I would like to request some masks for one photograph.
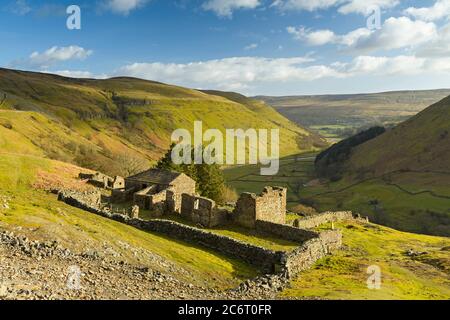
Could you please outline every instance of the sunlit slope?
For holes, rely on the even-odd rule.
[[[56,240],[65,247],[76,253],[96,252],[105,258],[128,262],[137,265],[145,265],[165,273],[169,273],[179,279],[208,287],[227,288],[235,286],[243,279],[255,276],[256,270],[238,261],[194,245],[174,240],[159,234],[149,233],[72,207],[56,200],[57,196],[44,191],[45,189],[66,188],[83,190],[89,187],[76,178],[79,172],[86,170],[72,165],[35,156],[0,154],[0,229],[10,230],[18,234],[25,235],[32,240],[49,241]]]
[[[445,98],[387,132],[354,148],[347,159],[342,161],[343,173],[341,181],[306,188],[302,193],[303,198],[312,201],[315,207],[321,210],[346,209],[359,212],[370,217],[372,221],[402,230],[428,234],[450,236],[450,98]]]
[[[0,111],[0,125],[10,132],[1,131],[0,140],[9,140],[13,134],[25,145],[35,145],[34,152],[40,152],[49,157],[108,172],[124,174],[124,167],[129,167],[131,162],[135,166],[145,167],[160,157],[169,146],[172,131],[181,127],[193,131],[193,121],[202,120],[204,129],[215,128],[222,130],[230,128],[280,129],[281,155],[287,155],[316,149],[323,144],[321,138],[295,125],[269,107],[261,103],[250,103],[250,99],[245,98],[245,103],[217,95],[155,82],[129,78],[116,78],[104,80],[75,79],[46,74],[0,69]],[[11,111],[37,112],[47,119],[30,122],[39,133],[30,135],[25,121],[15,119],[16,114]],[[42,147],[42,137],[50,134],[56,137],[54,144],[48,148]],[[19,146],[17,151],[8,146],[7,151],[18,152],[31,148]],[[20,116],[40,118],[32,114]],[[55,153],[53,149],[58,149],[59,155]],[[66,139],[69,134],[74,139]]]
[[[431,106],[412,118],[402,123],[393,129],[378,137],[356,148],[353,153],[348,164],[349,173],[357,171],[361,174],[373,175],[376,176],[398,170],[423,171],[442,171],[450,173],[450,97],[448,97]]]
[[[312,269],[305,272],[297,279],[292,282],[292,287],[282,293],[282,297],[315,297],[327,299],[373,300],[384,299],[406,299],[411,300],[415,299],[428,300],[441,299],[445,300],[450,299],[450,240],[446,238],[418,235],[402,232],[372,224],[351,223],[337,225],[343,232],[343,239],[344,247],[334,255],[320,260]],[[379,289],[368,289],[367,281],[370,275],[367,271],[370,266],[379,266],[381,285]]]

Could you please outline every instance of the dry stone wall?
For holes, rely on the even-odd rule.
[[[301,229],[286,225],[275,224],[275,223],[264,221],[256,221],[255,227],[258,232],[276,236],[282,239],[302,243],[311,239],[319,236],[319,234],[315,232],[307,230]]]
[[[228,214],[227,210],[222,210],[217,207],[215,201],[207,198],[201,197],[196,196],[188,194],[182,194],[181,215],[185,218],[195,223],[197,223],[205,227],[209,227],[210,228],[226,223]]]
[[[142,230],[159,233],[184,241],[202,246],[233,258],[239,259],[258,268],[263,272],[280,274],[285,277],[294,277],[300,272],[309,268],[319,259],[339,248],[342,244],[342,234],[338,231],[330,231],[319,234],[306,230],[301,230],[286,226],[280,226],[271,230],[279,235],[283,234],[284,238],[299,242],[299,248],[289,252],[275,251],[253,245],[228,237],[216,234],[175,222],[166,220],[144,220],[120,214],[111,213],[103,210],[93,202],[91,196],[76,192],[61,192],[57,195],[59,200],[78,208],[116,221],[124,223]],[[275,227],[270,222],[258,221],[257,225],[261,230]],[[307,240],[302,245],[299,241]]]
[[[337,230],[329,231],[322,232],[319,236],[308,241],[303,244],[298,248],[286,254],[282,262],[283,267],[283,271],[288,278],[293,277],[306,270],[312,267],[312,265],[320,259],[332,253],[342,246],[342,233]]]
[[[341,212],[327,212],[312,216],[299,219],[294,222],[296,227],[305,229],[309,229],[317,227],[326,223],[344,221],[353,219],[353,213],[349,211],[345,211]]]

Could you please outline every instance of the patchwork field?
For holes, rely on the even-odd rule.
[[[400,172],[377,178],[369,179],[359,182],[341,181],[337,183],[331,183],[304,188],[298,196],[321,211],[332,210],[352,210],[370,218],[374,222],[401,230],[423,234],[450,235],[449,225],[450,221],[450,188],[445,184],[446,178],[442,174],[432,173],[406,172]]]
[[[280,166],[279,173],[274,176],[260,176],[260,165],[249,165],[226,168],[224,172],[227,184],[233,188],[239,193],[246,192],[261,193],[265,186],[279,186],[288,188],[288,206],[294,206],[298,204],[300,200],[300,191],[305,187],[303,186],[314,178],[314,161],[316,154],[312,153],[308,153],[288,157],[280,159]]]
[[[332,142],[354,135],[358,129],[377,125],[392,126],[408,119],[432,104],[450,95],[450,89],[418,91],[405,91],[364,94],[305,96],[270,97],[262,96],[257,98],[272,106],[279,112],[289,119],[329,138]]]

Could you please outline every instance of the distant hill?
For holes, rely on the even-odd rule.
[[[43,156],[114,174],[126,175],[147,167],[156,160],[169,148],[171,132],[178,128],[185,128],[192,131],[194,121],[199,120],[203,121],[204,129],[215,128],[222,130],[229,128],[280,129],[281,154],[286,155],[318,149],[324,145],[324,140],[318,135],[296,125],[285,118],[270,107],[242,96],[238,99],[231,98],[233,94],[216,92],[210,94],[199,91],[156,82],[124,77],[103,80],[67,78],[49,74],[0,69],[0,149],[4,152],[22,153]]]
[[[337,206],[342,208],[355,210],[367,214],[376,222],[403,230],[450,236],[450,96],[429,107],[415,116],[380,135],[352,149],[350,155],[339,164],[343,175],[340,181],[307,190],[304,195],[315,201],[317,206],[323,209]]]
[[[402,122],[421,111],[428,106],[450,95],[450,89],[442,89],[438,90],[410,91],[402,91],[367,94],[300,96],[274,97],[262,96],[255,97],[274,107],[277,111],[298,124],[314,130],[330,138],[344,138],[355,134],[359,128],[368,128],[375,125],[391,126]]]
[[[431,106],[410,119],[400,124],[379,137],[357,147],[354,151],[348,163],[347,171],[350,173],[358,171],[360,175],[367,176],[377,176],[391,172],[400,170],[409,171],[426,171],[447,172],[450,176],[450,96]]]

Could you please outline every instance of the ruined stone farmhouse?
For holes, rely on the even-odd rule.
[[[106,175],[99,172],[98,172],[91,174],[81,173],[79,174],[79,178],[83,180],[86,180],[91,184],[97,187],[108,189],[120,189],[124,188],[125,184],[125,181],[123,177],[118,176],[114,177],[115,178]]]
[[[123,189],[113,190],[112,199],[118,201],[133,200],[133,203],[143,210],[151,210],[156,213],[163,214],[167,211],[167,206],[169,206],[173,212],[181,213],[181,208],[182,194],[187,194],[191,195],[195,194],[196,184],[194,180],[182,173],[175,172],[157,169],[150,169],[125,179],[125,185]]]
[[[162,216],[166,214],[179,214],[186,219],[204,227],[210,228],[222,225],[227,223],[231,223],[255,230],[258,220],[278,224],[286,224],[287,189],[280,187],[267,187],[258,195],[251,193],[242,193],[234,207],[223,208],[217,205],[215,201],[196,194],[196,182],[185,174],[161,169],[150,169],[126,178],[111,178],[100,173],[92,174],[81,174],[80,178],[87,179],[99,187],[112,189],[111,202],[133,202],[133,215],[138,216],[140,210],[150,210],[154,216]]]
[[[280,187],[266,187],[260,195],[257,195],[253,193],[243,193],[237,201],[234,213],[234,219],[238,225],[250,228],[255,228],[256,221],[265,221],[280,224],[286,224],[287,193],[287,189]]]

